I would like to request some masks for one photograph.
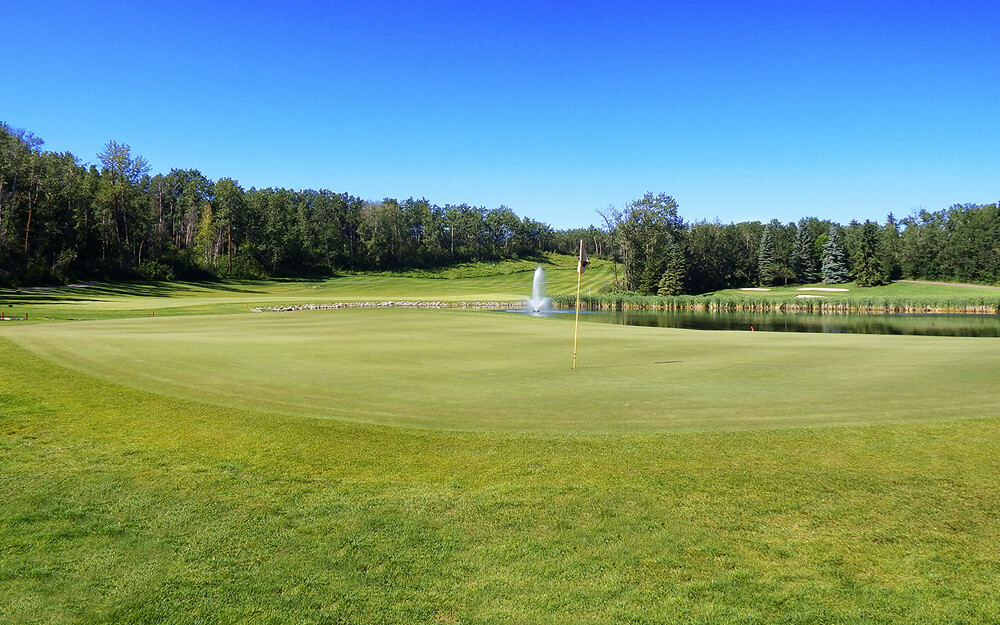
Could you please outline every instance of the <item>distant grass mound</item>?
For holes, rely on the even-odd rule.
[[[512,275],[520,273],[533,272],[539,265],[548,270],[555,269],[564,270],[571,269],[575,270],[577,262],[576,257],[552,253],[542,253],[538,257],[489,263],[481,262],[462,263],[445,267],[430,269],[411,269],[397,272],[363,273],[357,275],[369,275],[445,279],[462,279]]]
[[[550,254],[540,261],[531,260],[500,264],[476,264],[459,266],[437,272],[431,278],[418,271],[397,274],[349,274],[327,279],[291,281],[231,281],[196,283],[185,282],[97,284],[0,292],[0,309],[8,315],[22,317],[27,314],[31,323],[47,320],[76,320],[139,317],[243,313],[253,308],[294,304],[397,300],[457,302],[468,301],[487,301],[518,302],[531,295],[533,272],[541,264],[546,270],[547,290],[550,295],[575,294],[577,285],[576,257]],[[595,261],[583,276],[582,293],[597,293],[613,282],[614,268],[611,262]]]

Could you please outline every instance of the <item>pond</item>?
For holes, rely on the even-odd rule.
[[[1000,315],[978,314],[822,314],[763,312],[651,311],[632,310],[628,311],[599,311],[582,314],[580,318],[588,322],[612,323],[630,325],[710,330],[876,334],[978,337],[1000,337]]]

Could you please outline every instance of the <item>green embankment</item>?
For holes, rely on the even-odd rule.
[[[360,310],[243,314],[244,305],[386,299],[499,299],[524,293],[526,282],[498,276],[455,280],[391,277],[291,284],[165,286],[160,294],[131,285],[23,294],[46,301],[18,301],[31,321],[0,324],[0,623],[974,623],[1000,621],[1000,499],[995,468],[1000,449],[1000,398],[993,382],[1000,355],[997,339],[717,333],[582,325],[579,370],[570,371],[572,324],[482,311]],[[102,319],[75,323],[41,323],[44,316]]]
[[[480,264],[436,272],[409,272],[405,274],[346,275],[324,280],[271,282],[165,283],[120,283],[33,289],[20,291],[0,290],[0,310],[7,316],[22,318],[27,313],[29,323],[47,320],[79,320],[138,317],[243,313],[258,307],[283,306],[293,304],[320,304],[340,302],[435,301],[457,304],[464,302],[520,302],[531,293],[535,262],[523,261],[496,267]],[[577,284],[576,261],[573,257],[549,255],[543,265],[546,270],[547,292],[552,295],[575,294]],[[597,260],[583,276],[582,291],[594,293],[613,281],[613,265]]]

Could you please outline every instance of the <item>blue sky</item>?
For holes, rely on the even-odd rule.
[[[507,205],[517,213],[564,229],[600,222],[594,210],[623,205],[650,190],[674,195],[686,220],[794,220],[807,215],[840,221],[876,219],[967,202],[990,203],[1000,199],[1000,10],[994,2],[504,2],[72,2],[8,0],[0,24],[0,120],[40,135],[50,150],[71,152],[89,163],[110,139],[128,144],[158,172],[195,167],[211,178],[232,177],[245,187],[331,188],[368,199],[424,197],[436,204]]]

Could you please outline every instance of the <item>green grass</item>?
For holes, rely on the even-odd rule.
[[[923,284],[897,281],[884,286],[874,287],[858,287],[855,283],[837,284],[832,285],[819,283],[808,285],[776,286],[765,292],[749,292],[756,297],[787,297],[810,292],[825,296],[831,299],[848,299],[860,297],[883,297],[943,299],[951,297],[985,297],[1000,298],[1000,291],[996,287],[982,286],[967,287],[944,284]],[[735,289],[717,291],[711,295],[717,296],[747,294],[748,292]],[[847,289],[847,292],[837,292],[801,291],[802,288],[817,288]]]
[[[78,320],[137,317],[243,313],[257,306],[269,307],[292,304],[398,300],[460,303],[464,301],[520,301],[530,295],[534,269],[539,263],[524,261],[516,265],[520,270],[511,274],[513,264],[499,266],[490,271],[487,265],[477,264],[468,270],[477,275],[462,278],[463,268],[455,268],[457,278],[419,277],[412,275],[346,275],[325,280],[272,282],[268,281],[197,283],[123,283],[18,291],[0,290],[0,309],[5,315],[21,318],[27,313],[29,323],[50,320]],[[576,261],[573,257],[551,255],[543,265],[546,269],[548,294],[575,294],[577,284]],[[613,280],[613,266],[606,261],[596,261],[583,277],[583,293],[596,292]]]
[[[1000,369],[1000,350],[996,341],[961,338],[810,334],[706,332],[584,324],[577,371],[571,370],[573,325],[569,314],[555,321],[494,312],[452,310],[354,309],[273,314],[195,316],[31,325],[4,332],[17,343],[48,360],[106,380],[154,392],[236,408],[256,407],[286,414],[329,417],[392,425],[462,429],[613,432],[781,427],[993,416],[1000,405],[994,373]]]
[[[718,333],[581,325],[580,369],[570,372],[572,324],[482,311],[354,310],[253,314],[231,309],[247,296],[281,304],[317,288],[316,302],[409,296],[461,298],[473,292],[503,294],[497,277],[445,280],[387,277],[370,281],[275,284],[170,287],[162,294],[111,291],[30,304],[51,310],[73,306],[92,322],[0,324],[0,623],[1000,623],[1000,501],[995,468],[1000,451],[1000,399],[994,381],[1000,351],[996,339]]]

